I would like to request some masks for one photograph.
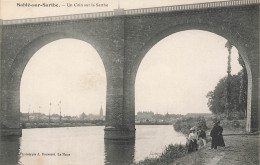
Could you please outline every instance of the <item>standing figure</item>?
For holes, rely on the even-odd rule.
[[[223,132],[223,128],[219,125],[220,123],[220,121],[218,121],[218,139],[217,137],[218,140],[217,145],[222,147],[226,146],[225,145],[222,133]]]
[[[198,132],[198,136],[199,140],[201,140],[203,142],[203,146],[206,146],[206,135],[205,131],[200,128],[199,128]]]
[[[219,121],[215,123],[214,122],[214,127],[212,129],[210,133],[210,135],[212,138],[211,150],[212,149],[217,149],[218,143],[219,128],[218,123],[219,125]]]
[[[197,131],[196,133],[195,128],[191,128],[190,131],[188,138],[189,144],[188,152],[193,152],[195,149],[197,151],[198,150],[197,139],[198,141]]]

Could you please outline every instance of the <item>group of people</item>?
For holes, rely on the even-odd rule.
[[[204,130],[200,128],[196,129],[196,127],[192,127],[190,130],[188,137],[188,152],[190,152],[197,151],[199,147],[207,146],[206,145],[206,134]],[[220,124],[220,121],[218,121],[214,123],[214,127],[212,129],[210,133],[210,135],[212,138],[211,150],[212,149],[217,149],[217,146],[225,146],[224,140],[222,135],[223,129],[219,124]]]
[[[198,128],[198,130],[194,127],[190,129],[190,132],[188,138],[188,152],[190,152],[197,151],[199,147],[207,146],[206,145],[206,135],[205,131],[200,128]],[[198,143],[202,141],[202,146],[198,144]]]

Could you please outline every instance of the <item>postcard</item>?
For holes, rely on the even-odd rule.
[[[260,0],[141,0],[0,0],[0,104],[0,164],[7,165],[87,165],[170,164],[259,164],[259,93],[260,89],[259,20],[259,9]]]

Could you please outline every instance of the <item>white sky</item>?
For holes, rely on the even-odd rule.
[[[184,114],[192,112],[208,112],[206,95],[208,91],[213,90],[219,79],[226,75],[227,59],[228,52],[225,47],[226,40],[214,34],[203,31],[183,31],[167,37],[154,46],[148,53],[142,62],[138,71],[136,82],[136,112],[141,111],[152,111],[159,113],[179,113]],[[49,110],[49,103],[52,102],[52,113],[59,113],[58,101],[62,100],[62,113],[68,115],[77,115],[82,112],[89,113],[98,114],[101,105],[105,107],[106,80],[103,64],[99,56],[92,46],[79,40],[63,39],[51,43],[45,46],[34,55],[27,65],[22,78],[21,87],[21,112],[28,112],[30,104],[30,111],[39,111],[39,106],[41,106],[40,111],[47,114]],[[109,7],[82,7],[40,8],[28,8],[16,7],[16,1],[12,0],[3,0],[1,8],[2,19],[14,19],[84,13],[103,11],[110,11],[118,7],[118,0],[91,1],[87,0],[83,1],[74,1],[80,3],[107,3]],[[126,9],[152,7],[183,4],[198,2],[207,2],[210,0],[157,0],[131,0],[133,1],[120,0],[120,7]],[[237,52],[233,49],[232,58],[232,73],[238,72],[241,68],[237,61]],[[57,1],[56,2],[60,4],[73,3],[73,1]],[[27,1],[22,2],[42,2],[40,1]],[[45,3],[54,1],[44,0]]]
[[[196,30],[190,30],[176,33],[165,38],[155,45],[145,56],[138,70],[136,81],[136,111],[152,111],[158,113],[178,113],[182,114],[199,112],[204,113],[209,113],[206,96],[208,92],[214,89],[218,81],[227,74],[227,58],[228,52],[225,46],[227,40],[215,34],[209,32]],[[242,69],[237,60],[238,56],[237,49],[233,47],[232,54],[232,74],[235,74]]]
[[[59,108],[58,104],[61,100],[62,110],[62,114],[77,115],[82,112],[89,113],[98,114],[101,106],[105,107],[106,89],[106,78],[104,66],[96,50],[89,44],[80,40],[70,39],[61,39],[48,44],[42,48],[31,58],[24,71],[21,82],[21,112],[28,112],[30,104],[30,111],[39,112],[39,106],[41,106],[40,111],[47,114],[50,108],[49,103],[52,102],[51,113],[59,113]]]

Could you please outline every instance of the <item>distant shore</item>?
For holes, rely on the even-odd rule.
[[[75,127],[92,126],[105,126],[105,122],[103,121],[94,123],[70,122],[63,122],[59,123],[55,122],[50,123],[42,122],[37,122],[21,123],[22,130],[23,129],[40,128],[50,128],[67,127]],[[135,123],[135,125],[173,125],[170,123],[164,122],[160,123],[144,122],[140,123]]]
[[[105,122],[104,121],[100,121],[98,122],[89,123],[81,122],[49,122],[51,123],[45,122],[37,122],[21,123],[21,125],[22,129],[39,128],[49,128],[66,127],[74,127],[91,126],[104,126],[105,124]]]

